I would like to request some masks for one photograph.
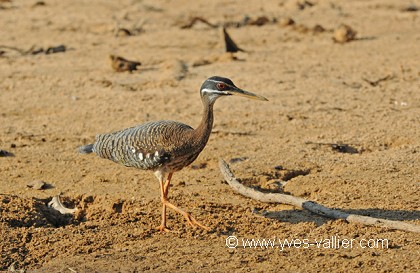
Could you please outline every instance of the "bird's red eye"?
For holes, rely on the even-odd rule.
[[[227,86],[223,83],[217,83],[217,86],[218,90],[224,90],[226,87]]]

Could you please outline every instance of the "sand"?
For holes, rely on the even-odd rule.
[[[352,224],[322,217],[284,205],[263,204],[236,194],[223,180],[218,167],[219,157],[229,162],[236,176],[246,185],[275,192],[286,181],[282,191],[343,211],[420,225],[420,76],[420,42],[419,1],[395,1],[389,0],[351,1],[216,1],[13,1],[0,1],[0,149],[14,155],[0,157],[0,270],[21,269],[31,272],[228,272],[348,272],[415,272],[419,270],[420,234]],[[204,80],[213,75],[229,77],[237,86],[269,98],[268,102],[231,97],[216,101],[214,130],[205,149],[194,163],[174,175],[169,199],[212,228],[210,232],[191,228],[181,216],[170,210],[168,218],[169,234],[154,230],[160,223],[161,207],[158,182],[153,173],[124,167],[96,156],[77,154],[77,147],[93,142],[96,134],[115,131],[150,121],[165,119],[181,121],[194,127],[200,122],[202,107],[198,91]],[[200,21],[186,28],[192,17],[201,17],[216,26],[226,25],[231,38],[246,52],[226,54],[220,27],[214,28]],[[132,72],[116,72],[111,67],[109,54],[142,63]],[[62,215],[46,207],[52,197],[60,194],[65,206],[78,209],[75,215]],[[343,43],[333,42],[334,32],[342,24],[350,26],[356,33],[353,40]],[[248,247],[252,240],[273,240],[274,245]],[[45,181],[40,191],[26,185],[36,180]],[[60,46],[64,52],[45,54],[48,48]],[[295,25],[287,25],[287,18],[293,19]]]

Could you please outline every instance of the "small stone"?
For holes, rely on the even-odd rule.
[[[355,38],[357,33],[357,32],[349,26],[344,24],[342,24],[335,30],[333,40],[338,43],[346,43],[356,39]]]
[[[262,209],[258,208],[254,207],[255,208],[252,208],[251,212],[254,214],[260,214],[260,210]]]
[[[401,11],[406,12],[416,12],[420,9],[414,4],[410,4],[410,5],[401,9]]]
[[[197,164],[191,165],[191,168],[195,170],[202,169],[206,168],[207,167],[207,163],[199,163],[201,164]]]
[[[270,23],[270,19],[269,19],[265,16],[261,16],[256,19],[251,21],[250,23],[249,21],[249,25],[263,26],[264,25],[268,23]]]
[[[116,35],[118,37],[124,37],[131,36],[132,34],[128,29],[124,28],[119,28],[118,30],[117,28]]]
[[[231,158],[229,161],[229,163],[233,164],[236,163],[244,161],[248,159],[248,157],[243,156],[245,157],[241,157]]]
[[[45,188],[46,183],[44,181],[40,180],[35,180],[27,184],[27,187],[37,190],[41,190]]]
[[[314,26],[312,30],[314,33],[321,33],[326,31],[326,29],[322,26],[318,24]]]
[[[271,191],[272,192],[282,192],[283,190],[283,186],[282,181],[270,181],[264,185],[264,188]]]
[[[125,58],[113,55],[110,55],[111,65],[113,69],[117,72],[122,72],[127,71],[131,72],[138,69],[136,67],[141,65],[141,63],[136,61],[132,61],[125,59]]]
[[[292,18],[288,17],[284,18],[281,18],[279,21],[279,25],[283,27],[286,26],[294,25],[295,23],[295,22]]]
[[[49,47],[45,52],[45,54],[52,54],[61,52],[65,52],[67,49],[65,45],[59,45],[57,46]]]
[[[274,165],[274,169],[280,171],[280,170],[284,170],[285,168],[284,167],[280,165],[276,165],[275,167]]]

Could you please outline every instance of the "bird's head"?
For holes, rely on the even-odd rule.
[[[246,97],[252,99],[267,101],[265,97],[243,90],[235,86],[235,85],[230,79],[217,76],[214,76],[209,78],[205,81],[201,87],[200,92],[202,98],[207,98],[211,104],[218,98],[221,97],[234,95]]]

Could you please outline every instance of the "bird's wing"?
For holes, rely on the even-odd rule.
[[[189,126],[182,123],[171,121],[160,121],[156,122],[151,122],[112,133],[108,134],[103,134],[97,135],[96,141],[93,149],[99,156],[130,167],[134,167],[147,170],[156,168],[169,161],[177,149],[182,146],[185,139],[185,135],[193,129]]]

